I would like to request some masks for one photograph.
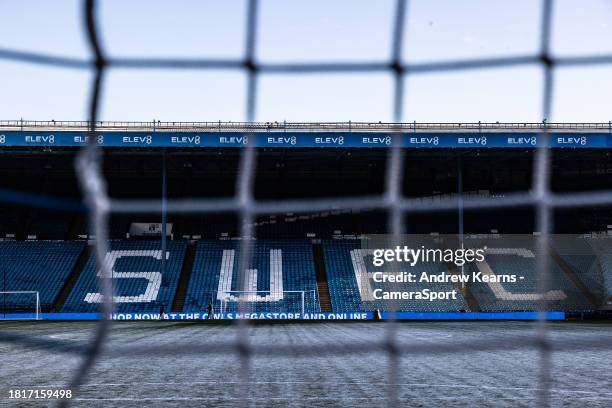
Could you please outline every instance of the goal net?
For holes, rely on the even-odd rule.
[[[211,298],[211,304],[215,312],[224,313],[242,312],[246,313],[253,312],[300,313],[319,312],[320,310],[317,294],[315,290],[264,291],[231,291],[216,293]]]
[[[280,78],[291,75],[299,81],[304,74],[343,76],[363,75],[388,76],[388,86],[376,87],[376,93],[388,90],[390,117],[396,124],[419,114],[412,109],[420,103],[419,99],[405,101],[407,84],[414,79],[444,72],[455,75],[453,82],[459,83],[480,71],[513,70],[523,78],[525,69],[541,71],[540,92],[538,115],[544,118],[551,117],[559,86],[555,76],[569,69],[583,72],[612,63],[612,55],[586,53],[576,56],[557,55],[556,32],[560,24],[553,11],[553,0],[539,1],[539,37],[534,39],[533,52],[516,54],[505,52],[493,56],[456,58],[454,54],[431,60],[406,58],[402,54],[406,44],[422,43],[406,25],[409,3],[401,0],[396,2],[388,32],[393,34],[376,48],[382,49],[389,44],[389,58],[372,58],[370,53],[348,62],[339,56],[323,63],[320,58],[286,63],[267,63],[256,56],[263,45],[261,35],[256,35],[263,25],[259,17],[262,2],[248,0],[244,19],[245,53],[235,59],[185,58],[169,57],[156,59],[137,57],[123,58],[108,54],[101,40],[96,1],[85,1],[81,13],[91,59],[67,58],[63,56],[9,49],[0,50],[0,59],[91,74],[90,98],[86,108],[88,115],[88,144],[79,157],[77,174],[89,212],[98,263],[108,277],[111,271],[104,267],[107,244],[109,215],[163,208],[162,212],[191,210],[203,215],[216,213],[221,208],[234,212],[240,220],[240,237],[252,237],[254,218],[259,215],[303,211],[331,211],[341,209],[385,211],[390,231],[398,238],[405,230],[404,216],[416,218],[421,214],[456,210],[495,211],[501,208],[513,209],[531,205],[535,207],[537,230],[542,233],[542,248],[546,248],[555,208],[587,207],[612,203],[611,191],[580,191],[573,193],[553,193],[552,177],[553,161],[546,145],[549,138],[549,124],[545,121],[533,130],[545,142],[535,147],[530,188],[496,198],[468,198],[449,196],[433,203],[417,201],[404,196],[404,166],[399,133],[390,139],[380,196],[321,197],[262,201],[253,193],[258,168],[257,151],[248,129],[245,133],[246,146],[240,153],[235,194],[228,198],[151,201],[122,200],[111,197],[106,189],[105,176],[96,140],[100,117],[99,110],[103,106],[108,68],[122,66],[136,71],[156,69],[176,70],[183,69],[205,71],[212,69],[239,73],[240,83],[245,86],[245,118],[249,123],[259,116],[262,92],[268,92],[268,79],[274,75]],[[604,347],[599,335],[588,342],[562,344],[549,334],[546,320],[542,314],[534,335],[457,343],[453,342],[403,345],[393,322],[388,323],[385,337],[375,344],[352,343],[351,352],[386,352],[388,363],[386,405],[399,406],[402,388],[397,386],[401,368],[408,354],[418,357],[452,353],[508,351],[531,347],[538,350],[540,359],[534,359],[534,368],[539,368],[533,389],[537,391],[536,406],[550,406],[550,397],[558,391],[553,389],[551,355],[557,346],[578,349]],[[219,299],[214,292],[209,299],[213,310],[247,308],[259,302],[263,308],[291,310],[285,303],[290,302],[292,308],[307,310],[309,295],[284,293],[280,300],[239,302],[230,297]],[[95,366],[108,335],[110,324],[100,319],[90,347],[81,365],[75,372],[69,388],[76,389]],[[249,369],[257,349],[249,349],[249,333],[236,324],[239,341],[235,342],[235,354],[241,358],[241,390],[245,399],[250,396],[248,388],[252,375]],[[100,279],[104,302],[102,312],[109,314],[112,310],[112,286],[109,279]],[[242,240],[240,271],[247,270],[251,255],[247,240]],[[546,258],[542,257],[536,269],[545,290],[549,271]],[[327,349],[312,345],[312,351],[318,354],[324,349],[329,355],[342,352],[333,342]],[[324,107],[341,117],[351,117],[336,104]],[[504,93],[490,92],[491,104],[508,97]],[[186,353],[185,349],[171,345],[165,353]],[[234,298],[249,297],[248,293],[233,292]],[[299,100],[298,106],[308,106],[307,100]],[[198,354],[207,347],[192,347]],[[196,306],[204,311],[209,302]]]
[[[0,291],[0,319],[13,320],[39,320],[41,315],[40,304],[40,296],[38,291]]]

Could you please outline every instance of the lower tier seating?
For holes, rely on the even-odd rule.
[[[422,299],[381,300],[375,298],[381,296],[383,292],[420,292],[425,289],[437,292],[452,292],[455,288],[452,283],[382,283],[373,281],[372,272],[383,270],[372,267],[371,256],[370,252],[361,248],[361,242],[357,240],[324,240],[323,245],[325,262],[328,278],[329,289],[333,310],[341,312],[346,311],[369,311],[377,309],[384,310],[429,312],[470,310],[459,290],[455,294],[456,298],[433,301]],[[437,262],[417,264],[413,267],[403,265],[402,272],[437,274],[449,271],[445,264]],[[418,247],[421,243],[414,243]]]
[[[607,238],[589,239],[587,240],[589,244],[593,249],[597,255],[602,276],[601,278],[602,292],[604,301],[607,305],[611,305],[612,299],[612,238],[606,237]]]
[[[162,275],[162,254],[160,242],[156,241],[109,241],[110,251],[107,255],[107,260],[112,268],[113,281],[115,294],[115,310],[119,312],[159,312],[162,305],[167,312],[171,307],[177,287],[186,248],[186,243],[181,241],[168,241],[165,270]],[[92,254],[62,309],[65,312],[90,312],[97,311],[103,298],[99,291],[95,258],[95,254]]]
[[[471,239],[466,239],[466,246],[473,248],[480,248],[487,246],[485,263],[475,263],[467,264],[465,268],[469,273],[478,272],[485,274],[516,276],[516,282],[475,282],[470,285],[471,291],[483,311],[491,311],[522,310],[529,311],[538,310],[541,301],[545,299],[547,310],[558,310],[573,311],[592,310],[593,306],[588,301],[580,290],[574,285],[560,266],[553,258],[548,250],[541,251],[536,243],[535,237],[525,236],[508,236],[498,239],[489,239],[485,240]],[[538,273],[538,259],[548,256],[547,292],[543,295],[539,293],[542,275]]]
[[[54,302],[85,245],[85,242],[53,241],[0,241],[0,291],[38,291],[42,310],[48,310]],[[0,299],[0,309],[7,310],[27,310],[32,311],[35,297],[30,294],[1,294]]]
[[[552,246],[559,256],[565,261],[580,280],[597,299],[602,299],[604,296],[604,286],[602,270],[600,262],[600,258],[595,247],[597,242],[593,239],[569,235],[558,235],[552,237],[551,242]],[[596,240],[600,242],[609,241],[612,243],[612,240]]]
[[[463,274],[480,273],[486,275],[516,275],[517,282],[472,282],[466,286],[474,297],[465,300],[458,284],[425,282],[415,283],[374,282],[371,250],[362,248],[359,240],[322,240],[323,258],[333,312],[387,310],[431,312],[473,310],[475,305],[483,311],[508,311],[537,310],[542,296],[539,292],[538,257],[550,256],[552,251],[541,252],[532,236],[499,237],[465,237],[466,247],[478,248],[487,246],[485,262],[467,263],[463,268]],[[241,302],[244,311],[281,312],[320,311],[312,242],[305,240],[263,240],[252,240],[252,259],[245,272],[239,273],[240,240],[203,240],[198,242],[189,276],[185,275],[184,312],[203,312],[210,303],[215,311],[238,312]],[[116,312],[159,312],[161,307],[170,312],[179,284],[187,245],[186,241],[168,241],[165,268],[162,273],[162,248],[158,241],[114,240],[109,242],[110,252],[105,256],[112,267]],[[612,294],[612,243],[611,238],[581,239],[568,242],[550,242],[555,251],[565,262],[560,264],[553,257],[549,258],[548,290],[545,296],[549,310],[582,311],[597,309],[594,298],[606,307]],[[80,241],[0,241],[0,291],[39,291],[42,310],[49,310],[58,297],[86,244]],[[96,312],[103,299],[99,291],[94,255],[90,255],[60,310],[64,312]],[[425,299],[377,299],[386,292],[419,292],[425,289],[434,292],[456,292],[456,297],[432,301]],[[461,268],[450,268],[444,261],[403,265],[403,272],[435,274],[461,272]],[[0,310],[32,309],[32,295],[12,295],[0,296]],[[411,245],[443,248],[446,244],[443,239],[426,239]]]
[[[184,311],[204,311],[209,303],[216,311],[239,311],[239,301],[243,301],[241,311],[273,311],[298,312],[302,310],[302,300],[304,312],[320,311],[316,288],[316,277],[311,243],[307,241],[292,240],[280,241],[272,240],[254,241],[252,245],[252,261],[244,277],[247,290],[238,292],[239,284],[238,262],[240,241],[200,241],[197,246],[193,268],[187,292]]]

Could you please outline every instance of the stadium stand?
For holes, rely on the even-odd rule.
[[[0,291],[39,291],[41,308],[44,312],[50,308],[61,289],[85,245],[85,242],[71,241],[0,241],[0,251],[2,259],[0,263]],[[32,307],[31,296],[27,295],[17,296],[11,295],[2,299],[3,308],[10,309],[17,309],[24,306]]]
[[[251,279],[258,296],[270,298],[249,303],[255,311],[297,307],[296,299],[272,300],[269,283],[282,265],[282,290],[317,290],[311,310],[342,312],[390,308],[372,300],[367,286],[356,280],[355,269],[359,238],[366,234],[388,234],[386,209],[341,208],[317,212],[257,214],[253,227],[256,237]],[[23,262],[30,258],[28,240],[80,240],[89,234],[87,215],[75,176],[74,161],[78,149],[55,146],[48,149],[7,149],[0,164],[0,191],[7,200],[0,202],[0,239],[11,239]],[[212,299],[219,310],[218,290],[224,251],[233,251],[230,292],[236,289],[236,266],[240,223],[236,213],[220,207],[219,213],[168,212],[166,221],[173,224],[166,272],[161,279],[154,301],[118,304],[117,311],[158,311],[162,302],[168,311],[202,311]],[[110,196],[117,199],[159,199],[164,167],[168,199],[194,199],[234,196],[240,151],[223,147],[167,150],[123,147],[105,149],[103,171]],[[484,198],[494,200],[508,193],[529,190],[534,150],[486,148],[406,149],[402,194],[420,205],[458,198]],[[387,150],[374,148],[311,149],[274,147],[260,149],[253,193],[256,198],[268,200],[367,195],[380,195],[386,170]],[[592,310],[594,302],[584,289],[608,306],[612,293],[612,239],[602,237],[612,223],[612,207],[600,207],[594,210],[555,211],[554,233],[581,234],[602,230],[600,239],[586,238],[569,243],[551,241],[552,248],[565,263],[553,258],[551,289],[562,291],[570,300],[552,302],[555,308],[566,310]],[[535,259],[500,253],[491,256],[488,265],[493,273],[525,271],[526,281],[493,287],[481,284],[469,285],[456,302],[404,302],[393,306],[405,311],[510,310],[533,310],[538,305],[532,298],[536,288]],[[412,234],[459,234],[460,226],[464,234],[531,234],[535,229],[533,207],[466,210],[426,212],[405,218],[405,232]],[[606,149],[580,149],[552,150],[555,171],[553,177],[554,192],[607,189],[612,161]],[[72,271],[67,265],[64,277],[70,275],[63,288],[48,300],[56,311],[97,311],[94,260],[82,252]],[[159,241],[135,241],[127,235],[131,222],[160,223],[160,212],[110,213],[109,234],[113,251],[159,251]],[[152,280],[161,269],[160,261],[147,255],[116,258],[115,273],[147,274]],[[148,278],[115,278],[117,295],[133,302],[147,292]],[[432,272],[462,273],[447,263],[426,266]],[[38,276],[36,262],[18,271],[21,277]],[[430,284],[413,287],[446,290],[457,289],[455,284],[436,285]],[[504,301],[504,291],[520,295]],[[518,246],[533,251],[532,244],[517,242]],[[231,311],[237,303],[230,299],[225,306]],[[478,265],[467,265],[464,270],[474,270]],[[577,253],[591,249],[594,255]],[[276,259],[276,266],[270,266],[270,259]]]
[[[554,238],[553,242],[560,255],[578,271],[581,272],[581,277],[584,281],[592,290],[597,291],[602,283],[602,278],[601,271],[597,271],[597,255],[587,239],[558,239]]]
[[[612,296],[612,254],[608,254],[606,255],[602,255],[600,259],[603,271],[603,277],[605,296],[609,303]]]
[[[302,294],[294,291],[304,291],[304,310],[311,312],[319,311],[319,302],[316,290],[317,284],[311,245],[309,241],[291,240],[284,241],[276,240],[258,241],[254,243],[249,280],[249,293],[240,293],[234,292],[238,286],[238,241],[227,240],[223,241],[204,240],[198,243],[196,250],[194,264],[187,290],[184,311],[203,311],[208,304],[212,304],[215,310],[236,311],[239,297],[248,300],[248,311],[277,311],[294,312],[301,311]]]
[[[517,281],[512,283],[498,283],[472,282],[470,289],[483,311],[523,310],[528,311],[538,310],[538,303],[540,298],[536,273],[537,267],[537,256],[549,256],[549,267],[552,271],[548,285],[549,289],[546,295],[550,310],[560,310],[571,311],[592,310],[594,307],[568,278],[565,273],[549,254],[541,254],[534,240],[527,237],[505,237],[501,239],[487,239],[486,242],[478,239],[467,239],[466,247],[477,248],[487,245],[486,259],[484,263],[470,263],[465,266],[468,273],[479,272],[485,274],[508,275],[517,275]]]
[[[337,311],[358,310],[362,310],[362,304],[360,295],[354,275],[350,257],[350,251],[360,248],[359,241],[347,240],[329,241],[325,240],[322,242],[330,295],[332,306],[332,310]]]
[[[596,251],[590,243],[591,239],[575,236],[559,235],[561,236],[554,236],[551,242],[553,247],[556,252],[571,268],[573,272],[593,295],[596,299],[603,299],[604,293],[603,276],[601,266]]]
[[[602,274],[602,291],[604,300],[608,305],[612,305],[612,240],[609,236],[604,238],[594,239],[588,239],[589,243],[597,255]]]
[[[161,274],[161,251],[159,241],[110,241],[110,251],[108,255],[113,265],[112,271],[114,276],[116,311],[121,312],[159,312],[162,303],[167,311],[174,298],[184,256],[186,244],[182,241],[169,241],[167,247],[167,257],[165,274]],[[98,289],[95,265],[95,258],[92,254],[69,297],[62,308],[62,312],[92,312],[98,310],[101,299]]]
[[[210,302],[216,311],[237,311],[238,299],[248,300],[246,311],[270,312],[281,311],[288,312],[301,310],[301,291],[304,291],[304,311],[321,311],[313,247],[320,245],[307,240],[256,240],[253,247],[253,260],[248,273],[249,293],[238,293],[237,270],[239,240],[221,240],[201,240],[192,244],[193,266],[186,274],[184,266],[187,241],[168,241],[168,256],[165,274],[161,275],[161,253],[159,241],[114,240],[110,244],[118,312],[158,312],[162,303],[168,312],[174,304],[181,273],[185,275],[180,311],[185,312],[202,312]],[[42,311],[50,310],[52,305],[64,312],[90,312],[98,310],[99,302],[93,256],[85,263],[82,271],[74,271],[74,287],[63,288],[85,246],[84,241],[0,241],[3,258],[0,268],[2,291],[34,290],[40,292]],[[385,291],[419,291],[426,288],[438,291],[450,291],[458,288],[451,283],[385,284],[373,282],[366,265],[369,254],[358,239],[325,239],[321,241],[320,268],[326,277],[320,279],[328,289],[330,305],[325,308],[337,312],[370,311],[374,309],[424,312],[475,310],[459,290],[456,300],[408,300],[386,301],[374,299],[371,290],[379,288]],[[612,239],[577,238],[566,241],[554,240],[554,249],[571,269],[579,284],[554,257],[549,258],[552,271],[548,295],[552,310],[587,311],[605,307],[612,294]],[[536,259],[539,254],[533,239],[528,236],[496,239],[489,236],[486,240],[488,251],[485,263],[465,264],[465,273],[480,272],[487,274],[514,274],[526,278],[513,283],[470,283],[464,293],[471,294],[480,311],[511,311],[538,310]],[[435,263],[419,263],[413,268],[406,264],[405,271],[437,273],[448,270],[448,265]],[[27,300],[12,295],[3,307],[13,309]],[[486,242],[469,236],[465,244],[476,248]],[[66,292],[64,305],[57,301],[61,291]],[[588,293],[598,300],[595,304]]]
[[[323,240],[323,247],[333,311],[353,311],[390,310],[390,304],[395,311],[414,311],[421,312],[469,310],[467,305],[461,293],[457,292],[457,299],[434,301],[422,299],[388,301],[373,299],[371,290],[379,288],[383,291],[411,291],[416,292],[427,288],[433,291],[453,291],[454,287],[451,283],[404,283],[400,284],[378,283],[372,284],[371,276],[366,269],[368,262],[364,262],[364,257],[368,256],[367,251],[361,249],[361,244],[359,240]],[[414,268],[406,264],[402,271],[420,274],[423,271],[434,274],[447,270],[445,264],[434,262],[417,264]]]

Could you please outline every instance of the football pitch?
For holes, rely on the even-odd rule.
[[[286,407],[387,406],[389,355],[382,350],[368,350],[367,345],[384,341],[386,328],[383,323],[324,323],[258,324],[246,328],[249,343],[255,346],[265,346],[268,353],[251,355],[247,383],[243,382],[244,369],[237,353],[214,353],[206,349],[208,344],[228,344],[236,341],[236,328],[225,324],[137,322],[114,323],[104,354],[98,361],[87,380],[72,400],[72,406],[92,407],[189,406],[224,407],[243,406],[266,407]],[[403,355],[400,359],[399,374],[395,386],[402,406],[420,407],[439,406],[536,406],[540,357],[538,349],[531,347],[524,349],[424,353],[418,352]],[[0,337],[9,333],[53,341],[56,345],[49,348],[34,345],[26,346],[0,340],[0,406],[49,406],[49,400],[10,400],[10,389],[64,389],[81,358],[60,345],[84,345],[91,338],[95,322],[0,322]],[[560,340],[578,345],[583,338],[599,336],[611,346],[598,349],[552,351],[551,406],[612,407],[612,324],[579,322],[549,322],[551,342]],[[397,341],[404,347],[483,342],[525,337],[536,334],[533,322],[405,322],[397,324]],[[351,344],[361,344],[363,350],[338,354],[298,352],[314,345],[325,351],[326,345]],[[123,347],[142,348],[143,352],[121,357],[113,356],[111,351]],[[273,347],[288,346],[296,350],[295,354],[274,355]],[[184,354],[181,345],[191,345]],[[144,351],[150,347],[156,348],[151,354]]]

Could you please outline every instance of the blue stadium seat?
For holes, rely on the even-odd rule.
[[[602,294],[605,302],[609,305],[612,297],[612,237],[606,237],[597,239],[593,238],[586,240],[596,253],[598,258],[602,276],[601,275]]]
[[[0,291],[38,291],[40,296],[41,310],[49,310],[58,295],[85,245],[85,242],[51,241],[0,241],[1,260],[0,265]],[[30,295],[8,295],[0,298],[0,303],[9,308],[24,305],[32,306],[32,299]]]
[[[268,240],[255,242],[252,249],[252,262],[249,268],[253,270],[249,290],[254,292],[249,294],[233,292],[239,288],[238,275],[239,241],[210,241],[206,240],[198,243],[192,272],[186,296],[184,311],[204,311],[210,302],[216,311],[220,311],[222,302],[218,295],[220,290],[220,279],[225,279],[221,284],[221,293],[229,293],[224,298],[225,312],[238,311],[238,298],[245,300],[242,310],[255,311],[272,311],[295,312],[301,311],[301,293],[288,293],[288,291],[304,291],[304,310],[308,312],[320,311],[316,289],[316,276],[311,244],[307,241],[282,241]],[[282,282],[274,281],[282,272]],[[275,289],[281,289],[284,293],[270,293]]]
[[[301,310],[301,294],[288,291],[304,291],[305,311],[320,311],[312,243],[306,240],[256,240],[254,244],[247,287],[253,292],[248,295],[237,293],[239,240],[204,240],[197,244],[192,271],[186,292],[184,312],[202,312],[210,302],[218,312],[223,302],[226,311],[237,311],[239,298],[247,301],[246,311],[279,311],[288,312]],[[161,276],[161,250],[159,241],[116,240],[109,243],[114,262],[116,310],[120,312],[158,312],[162,303],[169,312],[176,292],[186,249],[186,242],[169,240],[165,275]],[[369,311],[374,309],[408,311],[448,311],[469,310],[467,303],[458,291],[458,299],[441,301],[411,300],[386,301],[363,297],[359,287],[365,280],[371,287],[386,290],[416,291],[423,289],[449,291],[454,289],[453,284],[387,284],[373,283],[365,270],[360,283],[356,279],[355,261],[366,253],[361,251],[360,240],[322,240],[322,246],[333,312]],[[39,291],[43,310],[50,309],[84,248],[85,242],[49,241],[0,241],[2,260],[0,264],[0,291]],[[502,283],[497,286],[485,283],[473,283],[468,286],[482,311],[538,310],[538,301],[532,297],[538,292],[536,267],[539,254],[533,239],[526,237],[481,240],[467,237],[465,246],[496,248],[497,253],[487,255],[486,260],[491,272],[497,274],[515,274],[526,278],[513,283]],[[553,245],[590,291],[605,300],[612,295],[612,239],[582,239],[569,244],[555,241]],[[88,261],[62,308],[63,312],[89,312],[98,310],[100,301],[93,255]],[[565,296],[549,301],[550,310],[581,311],[594,308],[556,262],[551,259],[550,289]],[[404,271],[438,273],[447,270],[445,264],[421,263],[412,268],[405,264]],[[14,307],[29,301],[12,295],[5,306]],[[465,264],[465,273],[479,271],[477,264]],[[269,292],[277,287],[283,291],[281,298]],[[517,257],[516,249],[531,255]],[[513,247],[515,252],[505,250]]]
[[[604,286],[602,270],[598,257],[597,251],[589,242],[595,242],[591,239],[575,236],[560,235],[551,237],[553,246],[561,258],[571,267],[573,271],[582,282],[596,298],[601,299],[604,295]]]
[[[516,283],[500,283],[498,292],[502,291],[511,292],[512,296],[506,293],[495,293],[494,286],[487,283],[473,283],[470,288],[483,311],[531,311],[538,310],[540,300],[536,298],[539,291],[538,285],[537,258],[549,255],[548,265],[550,269],[548,286],[550,291],[546,303],[549,310],[579,311],[592,310],[592,306],[580,291],[568,278],[565,273],[550,255],[541,253],[534,239],[527,237],[516,237],[505,237],[499,240],[492,239],[482,240],[469,240],[469,247],[480,248],[486,245],[490,250],[502,248],[504,253],[490,254],[486,256],[486,261],[494,274],[523,276],[524,280],[519,278]],[[479,270],[475,264],[467,264],[465,269],[471,272]],[[519,253],[514,253],[509,249],[523,251]]]
[[[167,258],[165,275],[161,277],[161,245],[159,241],[133,241],[122,240],[109,242],[111,254],[115,262],[113,270],[115,290],[115,311],[120,312],[159,312],[161,304],[169,311],[174,298],[184,258],[186,243],[181,241],[168,241],[167,246]],[[97,311],[102,299],[98,292],[98,286],[97,271],[95,267],[95,257],[93,254],[88,261],[75,286],[62,308],[62,312],[90,312]]]
[[[333,312],[370,311],[377,309],[384,311],[392,310],[401,311],[432,312],[470,310],[460,292],[456,291],[457,299],[431,301],[422,299],[416,300],[378,300],[369,298],[363,299],[356,277],[353,257],[363,257],[364,253],[360,251],[362,243],[358,240],[324,240],[323,245],[325,262]],[[373,283],[371,278],[365,276],[362,280],[362,285],[371,285],[372,289],[382,289],[382,291],[420,291],[427,288],[433,291],[441,291],[446,292],[455,289],[452,283],[405,283],[399,284]],[[430,263],[420,263],[412,267],[404,265],[403,271],[419,274],[424,271],[433,274],[448,270],[444,264],[434,262]]]

